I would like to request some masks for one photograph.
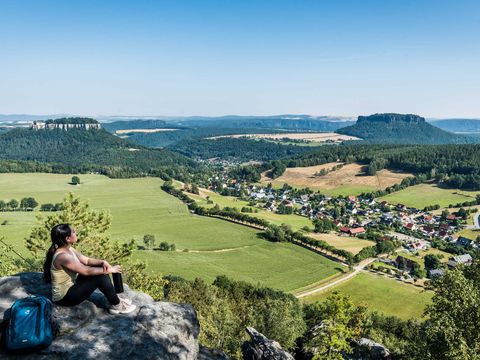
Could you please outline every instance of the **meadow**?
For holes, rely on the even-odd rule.
[[[37,174],[0,174],[0,199],[7,200],[14,198],[19,200],[23,197],[32,196],[40,203],[51,203],[60,202],[67,193],[71,191],[83,200],[87,200],[93,209],[106,209],[112,214],[110,234],[113,239],[124,241],[134,238],[138,245],[143,245],[142,239],[145,234],[155,235],[157,245],[163,241],[176,244],[177,252],[164,252],[152,250],[139,250],[134,253],[134,258],[146,261],[149,269],[158,273],[179,275],[189,278],[199,277],[210,280],[221,274],[228,275],[235,279],[248,281],[287,291],[292,291],[336,274],[340,271],[337,264],[317,254],[292,244],[271,243],[259,237],[259,232],[251,228],[212,218],[198,216],[190,213],[185,205],[179,200],[161,190],[162,181],[157,178],[113,179],[98,175],[80,175],[81,185],[70,185],[71,175],[35,173]],[[18,212],[0,212],[0,222],[7,219],[9,224],[0,226],[0,234],[21,253],[27,254],[23,240],[29,233],[35,222],[35,215],[44,214],[38,211],[30,212]]]
[[[311,302],[320,301],[328,297],[331,293],[336,291],[342,294],[349,296],[355,304],[366,306],[369,310],[381,312],[387,315],[394,315],[403,319],[420,318],[422,315],[426,305],[430,303],[431,299],[433,293],[411,285],[389,278],[365,272],[362,272],[353,278],[323,292],[305,298],[305,302]]]
[[[426,206],[439,204],[442,207],[448,207],[449,204],[455,205],[454,204],[475,200],[476,195],[480,193],[479,191],[467,191],[455,189],[442,188],[432,184],[419,184],[379,198],[380,201],[384,200],[393,204],[401,203],[407,206],[421,209]]]
[[[369,192],[375,190],[385,189],[387,187],[401,182],[403,178],[412,175],[407,173],[395,172],[385,169],[378,171],[376,175],[370,176],[364,174],[364,167],[358,163],[346,164],[338,170],[331,171],[333,167],[342,164],[334,162],[315,166],[289,168],[279,177],[273,180],[262,177],[263,182],[272,182],[272,186],[279,187],[286,183],[296,188],[308,187],[315,190],[318,190],[325,194],[334,196],[341,195],[357,195],[363,192]],[[327,170],[328,174],[320,176],[314,175],[322,170]]]

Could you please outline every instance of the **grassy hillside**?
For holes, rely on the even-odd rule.
[[[384,169],[371,176],[365,173],[365,166],[357,163],[345,164],[334,162],[315,166],[287,168],[283,174],[272,181],[273,180],[264,177],[264,183],[268,182],[272,182],[273,186],[280,187],[284,184],[288,184],[294,187],[301,188],[307,187],[311,189],[319,190],[323,193],[331,195],[357,195],[363,192],[368,192],[378,190],[382,190],[389,186],[400,183],[405,177],[412,176],[412,174],[400,172],[395,172]],[[315,175],[321,170],[328,170],[327,174],[320,176]],[[337,170],[331,170],[340,164],[341,168]]]
[[[80,175],[81,186],[68,185],[72,175],[46,174],[0,174],[0,192],[2,200],[32,196],[40,203],[59,202],[68,191],[72,191],[83,199],[89,201],[93,208],[110,210],[112,217],[111,235],[114,239],[125,240],[133,238],[142,246],[143,234],[154,234],[157,242],[165,241],[176,244],[177,251],[166,253],[158,251],[137,251],[133,256],[147,261],[149,269],[166,274],[171,273],[189,278],[200,277],[210,280],[218,275],[225,274],[235,279],[253,282],[288,291],[305,286],[338,273],[337,264],[315,253],[291,244],[270,243],[258,237],[259,231],[218,219],[202,217],[190,214],[184,204],[160,189],[162,181],[156,178],[112,179],[98,175]],[[2,212],[0,216],[0,221],[9,220],[8,225],[0,226],[0,234],[20,251],[24,253],[23,240],[28,234],[35,221],[36,212]]]
[[[419,185],[415,185],[379,198],[379,200],[384,200],[393,204],[401,203],[407,206],[415,207],[421,209],[426,206],[438,204],[442,207],[446,207],[450,204],[455,204],[475,200],[476,194],[480,193],[479,191],[467,191],[455,189],[442,188],[432,184],[421,184]]]
[[[23,129],[17,128],[0,135],[0,160],[34,161],[34,163],[25,163],[17,169],[21,171],[37,171],[35,163],[50,163],[49,172],[86,172],[92,171],[116,177],[138,176],[146,173],[167,175],[184,174],[193,172],[200,167],[197,163],[179,154],[164,149],[151,149],[130,143],[113,135],[102,129],[98,130],[71,129],[67,131],[58,129],[38,130]],[[1,172],[7,171],[0,167]]]
[[[364,305],[370,310],[382,312],[384,314],[397,316],[403,319],[417,318],[421,317],[426,305],[431,301],[432,294],[414,286],[402,283],[396,280],[364,272],[359,274],[352,279],[344,282],[319,294],[313,295],[304,299],[308,302],[312,302],[322,300],[329,296],[332,292],[337,291],[343,294],[350,296],[354,303],[358,305]]]

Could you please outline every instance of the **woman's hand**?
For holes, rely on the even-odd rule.
[[[110,273],[111,271],[112,266],[105,260],[102,261],[103,272],[106,273]]]
[[[121,273],[122,271],[122,269],[120,265],[114,265],[116,266],[111,266],[110,269],[110,273]]]

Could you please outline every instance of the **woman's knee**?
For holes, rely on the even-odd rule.
[[[104,284],[112,284],[112,282],[109,275],[107,274],[103,274],[101,275],[96,275],[99,282],[99,283]]]

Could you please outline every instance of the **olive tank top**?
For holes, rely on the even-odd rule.
[[[70,288],[74,283],[78,273],[76,273],[67,269],[60,268],[60,269],[55,268],[54,263],[57,256],[62,253],[57,251],[54,255],[52,260],[51,267],[52,289],[52,300],[57,301],[61,300],[66,294]],[[80,262],[74,251],[68,250],[73,256],[76,261]]]

